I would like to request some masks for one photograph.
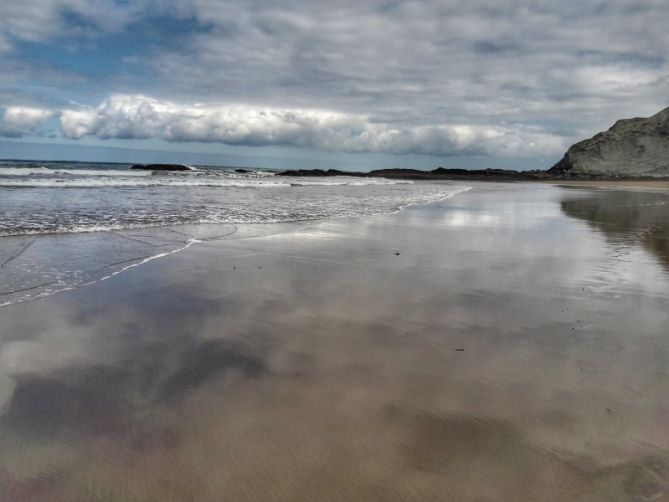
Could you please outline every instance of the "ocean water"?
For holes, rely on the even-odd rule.
[[[183,250],[202,241],[275,233],[311,221],[392,213],[410,205],[442,200],[467,189],[462,185],[443,183],[414,183],[410,181],[348,177],[322,178],[286,178],[264,169],[238,172],[233,168],[195,166],[188,172],[156,172],[132,170],[129,164],[0,161],[0,307],[37,299],[99,282],[142,264]]]
[[[251,170],[242,174],[230,168],[195,167],[189,172],[155,172],[131,170],[128,164],[101,164],[46,162],[23,162],[1,161],[0,169],[0,236],[100,231],[199,223],[264,223],[312,220],[346,216],[361,216],[391,212],[411,204],[436,201],[462,190],[461,186],[415,184],[409,181],[351,177],[319,178],[284,178],[266,170]]]

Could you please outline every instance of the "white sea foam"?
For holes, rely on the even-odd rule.
[[[99,281],[103,281],[107,280],[132,268],[137,267],[154,260],[180,252],[188,248],[194,244],[199,243],[203,241],[193,238],[189,238],[183,246],[166,252],[160,253],[147,257],[129,265],[127,265],[107,275],[100,277]]]
[[[160,186],[179,187],[242,187],[263,188],[301,186],[357,186],[411,184],[410,180],[392,180],[380,178],[348,178],[344,177],[320,178],[292,180],[292,178],[264,177],[260,178],[225,176],[198,177],[158,176],[140,176],[140,180],[129,176],[125,177],[108,179],[46,178],[0,179],[0,187],[13,188],[93,188],[116,187],[156,187]]]
[[[46,167],[24,167],[20,168],[12,167],[0,167],[0,176],[26,176],[40,174],[49,174],[54,172]]]
[[[148,262],[185,250],[199,241],[186,230],[189,226],[174,226],[184,224],[215,224],[234,225],[260,223],[283,223],[337,218],[380,215],[400,211],[410,205],[434,202],[449,198],[471,187],[443,184],[401,184],[392,180],[360,179],[346,180],[299,179],[304,188],[294,188],[279,185],[278,190],[202,188],[196,192],[180,190],[118,190],[113,187],[68,193],[65,198],[58,195],[62,192],[54,191],[55,197],[45,196],[42,191],[5,190],[0,200],[0,207],[5,215],[0,222],[0,244],[7,243],[2,269],[4,292],[0,293],[0,307],[28,301],[87,286],[110,278]],[[70,253],[51,253],[49,244],[53,238],[59,239],[59,246],[71,245],[84,258],[71,260]],[[108,252],[107,259],[96,254],[94,259],[85,251],[87,245]],[[44,234],[74,234],[83,232],[97,234],[84,237],[45,237]],[[135,236],[139,228],[143,228],[141,239]],[[110,251],[104,239],[112,239]],[[227,232],[217,238],[225,238],[231,233]],[[354,183],[345,187],[341,181]]]
[[[148,194],[141,191],[134,193],[126,192],[107,194],[111,200],[101,199],[103,193],[95,191],[81,195],[77,192],[66,198],[57,197],[63,207],[56,210],[47,211],[35,206],[22,205],[21,210],[8,211],[6,217],[0,221],[0,236],[11,236],[111,231],[188,224],[241,224],[274,223],[386,214],[416,204],[435,202],[469,189],[469,187],[444,185],[427,188],[409,186],[393,188],[381,185],[340,187],[319,186],[303,188],[278,187],[264,195],[261,190],[231,188],[223,198],[218,190],[204,187],[195,200],[200,202],[193,204],[180,205],[174,191],[164,195],[158,193]],[[49,197],[35,200],[49,206]]]
[[[453,186],[416,184],[411,181],[353,177],[282,177],[266,171],[250,170],[241,173],[231,169],[204,168],[200,171],[178,172],[134,172],[116,165],[65,165],[53,163],[46,167],[33,164],[0,166],[9,176],[0,176],[0,236],[10,236],[104,231],[198,223],[265,223],[322,219],[387,213],[408,204],[437,200],[453,190]],[[14,174],[21,171],[36,173],[22,176]],[[67,194],[61,189],[73,189]]]
[[[112,177],[116,176],[131,177],[138,177],[151,176],[152,172],[148,171],[121,169],[78,169],[35,167],[0,167],[0,177],[5,176],[33,176],[37,175],[42,177],[47,176],[89,176]]]
[[[151,176],[152,172],[148,171],[134,170],[123,170],[101,169],[56,169],[52,170],[58,175],[79,176],[90,176],[113,177],[119,176],[128,177],[126,176],[135,177],[140,177]]]

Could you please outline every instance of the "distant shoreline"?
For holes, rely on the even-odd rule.
[[[600,188],[641,188],[659,190],[665,190],[669,189],[669,179],[656,179],[652,180],[646,179],[633,180],[635,179],[613,180],[549,180],[548,182],[555,185],[567,187]]]
[[[525,181],[544,182],[561,185],[601,187],[640,187],[662,189],[669,188],[669,177],[641,176],[633,177],[575,174],[552,172],[548,170],[534,170],[524,171],[505,169],[467,169],[439,167],[430,171],[407,168],[378,169],[366,172],[331,169],[299,169],[279,170],[275,168],[255,167],[245,167],[197,164],[198,167],[229,170],[244,173],[255,171],[264,171],[287,177],[335,177],[339,176],[369,178],[380,178],[406,180],[431,180],[513,182]],[[111,165],[128,166],[132,169],[152,171],[189,171],[194,169],[188,164],[136,164],[129,162],[81,161],[6,159],[0,159],[1,162],[35,163],[97,165]]]
[[[280,176],[293,177],[334,177],[339,176],[362,177],[378,177],[392,179],[421,180],[453,180],[476,181],[542,181],[556,183],[590,184],[595,183],[626,183],[630,182],[655,184],[660,183],[669,184],[669,177],[625,177],[584,175],[576,176],[556,175],[544,170],[521,171],[498,169],[469,170],[465,169],[449,169],[440,167],[431,171],[423,171],[415,169],[384,169],[367,172],[356,172],[336,170],[306,169],[281,171],[276,174]]]

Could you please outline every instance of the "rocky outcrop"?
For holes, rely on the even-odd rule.
[[[608,130],[571,146],[562,159],[547,172],[551,177],[572,178],[641,178],[652,177],[665,178],[669,177],[669,107],[648,118],[636,118],[619,120]]]
[[[147,165],[136,164],[131,167],[131,169],[138,170],[163,171],[190,171],[194,169],[185,165],[173,164],[145,164]]]
[[[281,176],[301,177],[306,176],[313,177],[336,176],[371,177],[380,177],[394,179],[427,180],[452,179],[486,180],[501,181],[507,180],[512,181],[544,179],[548,177],[547,171],[521,171],[497,169],[483,169],[479,170],[453,169],[439,167],[431,171],[403,168],[374,170],[370,172],[350,172],[331,169],[326,171],[318,169],[296,170],[290,170],[276,173]]]
[[[327,171],[319,169],[301,169],[297,170],[289,170],[276,173],[281,176],[304,177],[315,177],[338,176],[351,176],[366,177],[370,176],[370,173],[354,172],[349,172],[332,169],[327,170]]]
[[[604,180],[660,178],[669,178],[669,107],[648,118],[636,118],[619,120],[608,130],[571,146],[560,162],[548,170],[521,171],[497,169],[454,169],[440,167],[431,171],[425,171],[413,169],[381,169],[366,173],[316,169],[300,170],[291,170],[277,173],[286,176],[340,176],[377,177],[407,179],[457,179],[507,181],[540,180],[589,179]]]

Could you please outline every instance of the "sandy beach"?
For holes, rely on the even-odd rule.
[[[124,271],[100,283],[0,308],[0,499],[10,501],[93,501],[498,500],[587,501],[666,500],[669,495],[669,386],[667,330],[669,326],[669,193],[577,190],[545,184],[473,183],[472,189],[439,202],[414,205],[394,214],[285,225],[247,226]],[[63,253],[91,234],[64,237],[45,251]]]
[[[609,188],[616,189],[623,189],[638,188],[658,190],[664,191],[669,190],[669,180],[620,180],[616,181],[594,180],[579,180],[551,181],[550,183],[560,186],[569,187]]]
[[[555,2],[429,1],[67,0],[0,1],[0,362],[0,502],[669,502],[669,0]]]

